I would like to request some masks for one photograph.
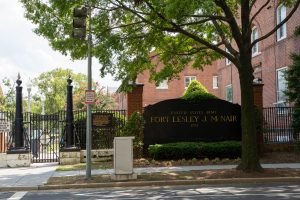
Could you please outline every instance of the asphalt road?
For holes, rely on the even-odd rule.
[[[124,188],[111,188],[93,189],[71,190],[38,191],[24,192],[6,192],[0,193],[0,199],[17,200],[21,199],[24,200],[53,200],[57,199],[61,200],[65,200],[86,199],[84,200],[109,199],[135,200],[142,199],[156,200],[161,199],[182,199],[186,200],[203,199],[218,200],[216,199],[229,200],[241,199],[246,200],[271,200],[284,199],[288,200],[295,199],[300,199],[300,184],[258,184],[219,186],[207,186],[203,185],[199,186],[190,186],[154,187]]]

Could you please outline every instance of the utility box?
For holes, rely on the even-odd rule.
[[[136,174],[133,173],[133,141],[134,137],[115,137],[114,140],[114,174],[112,175],[112,179],[115,180],[126,180],[135,179],[137,178]]]

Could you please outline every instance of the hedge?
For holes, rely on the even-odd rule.
[[[182,142],[174,143],[160,144],[150,145],[148,148],[149,156],[156,160],[173,160],[198,158],[207,158],[211,159],[216,158],[237,158],[241,156],[241,143],[238,141],[223,141],[221,142]]]

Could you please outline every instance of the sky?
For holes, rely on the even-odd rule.
[[[64,69],[72,69],[74,72],[79,73],[87,74],[87,60],[73,61],[69,57],[65,56],[54,50],[49,46],[49,42],[44,38],[35,34],[33,30],[35,26],[24,17],[24,9],[19,1],[20,0],[0,0],[0,22],[1,26],[0,31],[0,80],[7,77],[15,81],[17,78],[18,73],[20,73],[23,88],[25,89],[30,79],[37,77],[41,73],[49,71],[60,67]],[[100,64],[95,60],[92,61],[92,73],[93,81],[100,82],[101,85],[107,87],[115,87],[119,86],[120,82],[115,82],[111,76],[103,78],[100,78],[99,73]],[[3,86],[1,81],[1,86]]]

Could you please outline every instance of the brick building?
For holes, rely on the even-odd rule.
[[[264,85],[263,90],[263,106],[266,107],[277,105],[282,105],[287,104],[285,96],[283,92],[286,87],[286,82],[283,77],[283,73],[293,61],[289,58],[291,53],[300,53],[300,38],[295,38],[294,33],[295,27],[300,25],[300,11],[299,7],[290,20],[285,24],[276,32],[266,39],[254,46],[252,50],[253,55],[252,62],[254,71],[253,75],[257,80],[261,80]],[[221,59],[216,61],[210,66],[205,67],[203,71],[196,69],[192,69],[189,65],[180,73],[179,78],[168,82],[164,81],[158,87],[153,83],[149,82],[149,72],[146,71],[138,76],[137,83],[144,84],[143,93],[143,106],[156,103],[163,100],[168,99],[181,97],[187,85],[192,79],[196,79],[202,83],[211,93],[223,99],[240,104],[241,100],[240,95],[240,91],[239,76],[236,68],[226,59]],[[277,24],[285,18],[291,10],[283,5],[278,5],[278,0],[270,1],[268,6],[258,15],[253,23],[252,34],[252,39],[256,39],[270,31]],[[258,4],[266,3],[261,1],[257,1],[257,5],[254,10],[262,7]],[[155,63],[159,57],[153,57]]]

